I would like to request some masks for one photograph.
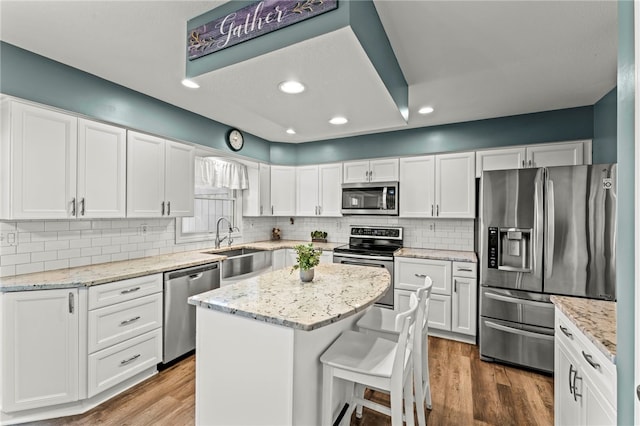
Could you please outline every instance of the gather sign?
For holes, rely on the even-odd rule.
[[[188,31],[187,47],[189,60],[193,60],[240,43],[322,14],[338,7],[338,0],[261,0]]]

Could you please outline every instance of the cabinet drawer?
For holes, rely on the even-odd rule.
[[[451,295],[451,261],[446,261],[425,259],[397,258],[395,264],[395,279],[394,284],[395,288],[410,290],[414,290],[424,285],[424,276],[428,276],[432,278],[433,284],[432,293],[435,294]]]
[[[454,261],[452,264],[452,275],[457,277],[476,278],[477,276],[477,263],[468,262],[464,262]]]
[[[88,300],[88,309],[95,309],[133,299],[155,293],[162,292],[163,287],[162,274],[155,274],[95,286],[89,287]]]
[[[88,357],[88,397],[91,397],[149,368],[154,366],[162,361],[162,329],[158,329],[136,337],[93,354]]]
[[[617,392],[616,385],[617,387],[616,367],[577,327],[573,322],[566,317],[563,313],[556,309],[556,328],[555,333],[557,341],[561,342],[578,361],[582,365],[581,373],[587,376],[589,380],[595,384],[597,388],[612,406],[616,407],[617,403],[616,396]]]
[[[161,292],[151,295],[89,311],[88,316],[88,352],[92,353],[155,329],[162,326],[163,299]]]

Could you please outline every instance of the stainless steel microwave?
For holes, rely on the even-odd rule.
[[[355,183],[342,185],[342,206],[341,211],[343,215],[398,215],[398,196],[399,182],[380,182],[378,183]]]

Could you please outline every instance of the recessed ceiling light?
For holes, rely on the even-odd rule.
[[[296,131],[292,128],[290,128],[286,130],[286,133],[291,135],[296,134]]]
[[[421,114],[429,114],[433,112],[434,112],[434,108],[430,106],[426,106],[421,108],[420,108],[418,112]]]
[[[298,94],[304,91],[305,90],[305,86],[301,83],[297,81],[289,80],[291,81],[285,81],[280,83],[278,87],[283,92],[289,94]]]
[[[348,122],[347,118],[341,116],[337,116],[332,118],[329,120],[329,123],[336,125],[340,125],[345,124]]]
[[[183,79],[182,82],[182,84],[186,87],[194,89],[196,89],[200,87],[197,83],[189,79]]]

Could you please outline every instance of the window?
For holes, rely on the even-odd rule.
[[[234,230],[231,238],[237,238],[241,236],[239,228],[241,221],[242,201],[242,190],[216,186],[227,186],[240,187],[237,182],[229,183],[239,172],[243,172],[242,167],[228,161],[217,159],[196,157],[194,200],[194,216],[176,219],[176,242],[181,243],[214,240],[218,221],[222,218],[226,219],[220,223],[220,237],[229,235],[229,222]],[[246,175],[246,168],[243,173]]]
[[[241,209],[237,195],[240,191],[223,188],[209,188],[197,187],[194,196],[194,216],[181,218],[176,221],[176,242],[192,242],[210,240],[214,240],[216,231],[216,225],[218,220],[222,217],[229,221],[236,230],[232,235],[232,239],[240,236],[238,223],[239,225],[240,221],[237,213]],[[229,223],[223,220],[220,226],[221,237],[228,235]]]

